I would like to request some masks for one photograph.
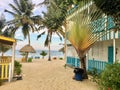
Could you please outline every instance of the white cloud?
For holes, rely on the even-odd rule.
[[[16,38],[21,37],[23,37],[23,35],[20,29],[19,28],[15,34]]]

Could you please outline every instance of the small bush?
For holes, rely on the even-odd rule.
[[[90,71],[88,71],[88,74],[92,76],[92,78],[91,78],[93,82],[97,82],[99,77],[100,77],[100,72],[99,74],[96,68],[94,68]]]
[[[32,62],[32,58],[28,58],[28,62]]]
[[[22,65],[19,63],[21,62],[15,61],[14,66],[14,70],[15,74],[20,75],[22,71],[21,69]]]
[[[63,60],[63,58],[61,57],[58,59]]]
[[[101,73],[100,77],[99,84],[100,85],[102,89],[107,90],[109,87],[110,89],[111,90],[120,90],[120,64],[118,63],[113,63],[115,64],[110,64],[106,65],[106,66],[105,70]]]

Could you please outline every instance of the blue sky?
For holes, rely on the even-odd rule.
[[[37,35],[41,32],[37,33],[39,32],[33,32],[35,33],[30,33],[31,39],[31,44],[36,50],[40,50],[43,49],[48,50],[48,48],[46,47],[44,47],[44,43],[43,43],[45,39],[46,35],[43,35],[38,41],[37,39]],[[8,4],[11,3],[13,3],[13,0],[0,0],[0,13],[4,13],[6,20],[12,20],[13,17],[9,14],[4,12],[4,8],[5,9],[11,10],[11,9]],[[59,38],[56,34],[54,34],[51,45],[51,49],[54,50],[59,50],[62,46],[63,48],[63,45],[59,45],[59,43],[64,43],[63,39],[61,42]],[[21,39],[25,41],[23,41],[18,41],[17,44],[16,49],[18,50],[23,47],[23,46],[27,44],[27,40],[28,39],[24,40],[24,38],[22,34],[20,29],[16,32],[16,36],[14,36],[18,39]],[[33,10],[35,16],[36,15],[41,14],[42,11],[46,11],[46,8],[44,6],[41,6],[37,7]],[[42,0],[32,0],[33,3],[37,5],[39,3],[44,1]]]

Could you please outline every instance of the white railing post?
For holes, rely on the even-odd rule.
[[[8,82],[11,82],[12,80],[12,67],[10,66],[12,66],[10,62],[9,65],[9,71]]]

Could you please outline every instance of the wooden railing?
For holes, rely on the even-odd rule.
[[[71,56],[67,57],[67,61],[66,64],[74,67],[80,67],[80,62],[79,58],[69,57]]]
[[[98,72],[100,72],[105,69],[105,64],[106,66],[107,62],[98,60],[88,60],[88,70],[91,71],[95,68],[97,71]]]
[[[9,77],[9,63],[0,63],[0,79],[8,79]]]
[[[92,71],[95,67],[97,70],[97,72],[100,72],[105,69],[105,66],[108,62],[103,61],[99,60],[88,60],[87,66],[87,70]],[[79,58],[69,57],[71,56],[67,57],[67,59],[66,64],[73,67],[80,67],[80,59]]]
[[[0,58],[0,79],[9,79],[10,78],[10,74],[11,64],[11,57],[9,56],[3,56],[1,57]]]
[[[0,59],[0,63],[10,63],[12,58],[11,56],[1,56]]]

